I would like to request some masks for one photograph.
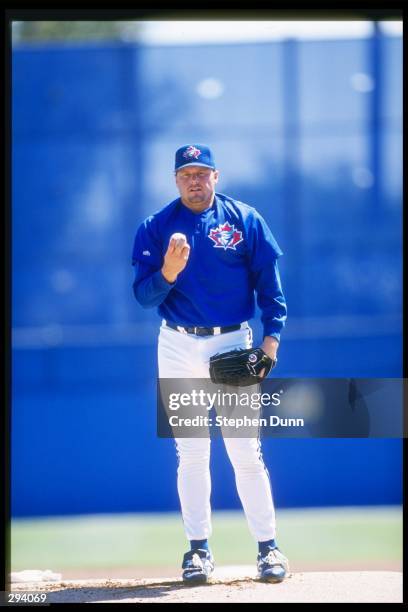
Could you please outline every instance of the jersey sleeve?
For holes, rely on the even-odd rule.
[[[264,336],[273,336],[280,342],[280,333],[286,323],[287,311],[286,301],[283,293],[278,266],[278,260],[283,254],[267,224],[260,214],[255,211],[248,224],[248,240],[251,276],[257,297],[257,303],[262,313],[261,319],[264,327]]]
[[[162,264],[164,254],[160,243],[160,239],[157,235],[155,228],[154,217],[152,216],[146,219],[139,227],[136,234],[133,247],[132,256],[132,264],[141,263],[156,269],[160,268]]]
[[[251,254],[251,267],[255,270],[262,268],[266,260],[272,261],[277,259],[283,255],[283,253],[275,239],[269,227],[264,219],[255,209],[248,222],[248,241]]]
[[[135,276],[133,284],[133,290],[135,298],[144,308],[148,308],[157,306],[163,302],[172,288],[177,283],[169,283],[164,277],[161,272],[164,257],[163,248],[157,235],[154,230],[154,217],[149,217],[142,224],[137,231],[133,246],[132,257],[132,264],[135,270]]]

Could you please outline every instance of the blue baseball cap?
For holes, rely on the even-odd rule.
[[[189,144],[181,147],[176,151],[175,158],[175,172],[184,167],[190,165],[208,167],[215,170],[215,164],[212,152],[211,151],[208,146],[201,144]]]

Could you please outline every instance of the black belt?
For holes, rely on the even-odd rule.
[[[192,334],[199,336],[208,336],[221,334],[234,331],[241,329],[242,324],[232,325],[233,326],[213,327],[198,327],[180,326],[176,324],[166,320],[165,325],[181,333],[185,333]]]

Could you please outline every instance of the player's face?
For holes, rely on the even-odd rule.
[[[190,165],[180,170],[176,173],[176,182],[183,203],[194,210],[206,209],[211,204],[215,191],[215,186],[218,181],[218,171],[206,167]]]

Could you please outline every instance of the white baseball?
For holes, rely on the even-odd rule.
[[[181,233],[177,232],[171,236],[171,239],[180,240],[180,241],[182,240],[186,242],[187,242],[187,239],[185,235]]]
[[[181,233],[177,232],[171,236],[171,239],[175,239],[176,241],[175,248],[181,248],[187,245],[187,239],[185,235]]]

